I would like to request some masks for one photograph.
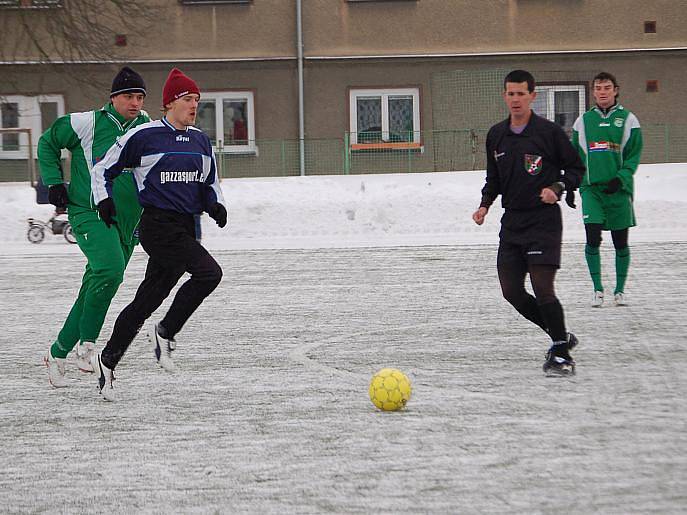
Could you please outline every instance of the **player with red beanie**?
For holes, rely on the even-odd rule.
[[[200,91],[196,83],[189,77],[182,72],[177,68],[173,68],[170,72],[163,88],[163,106],[166,106],[179,98],[189,94],[197,94],[200,98]]]
[[[132,168],[138,189],[139,201],[143,208],[140,225],[140,241],[149,258],[144,280],[140,285],[134,299],[120,314],[115,323],[112,335],[103,351],[94,357],[94,365],[101,393],[106,400],[114,400],[113,371],[144,323],[164,301],[186,271],[192,276],[179,289],[166,315],[153,328],[151,339],[156,360],[163,369],[173,373],[176,368],[171,356],[176,347],[175,338],[188,319],[220,282],[223,273],[218,263],[196,239],[194,217],[205,211],[223,228],[227,222],[226,206],[218,179],[211,141],[205,133],[194,127],[201,92],[195,82],[175,67],[170,73],[163,88],[164,117],[160,120],[148,123],[122,137],[93,169],[92,182],[95,201],[102,219],[107,223],[114,223],[115,208],[111,198],[112,180],[125,169]]]

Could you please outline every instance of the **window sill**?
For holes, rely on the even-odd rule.
[[[213,148],[213,152],[217,154],[230,155],[252,155],[259,156],[259,150],[257,146],[251,146],[249,147],[225,147],[220,150],[214,147]]]
[[[380,143],[375,143],[353,144],[350,146],[352,151],[397,150],[407,150],[418,151],[423,154],[424,150],[424,146],[420,143],[402,142],[382,142]]]
[[[25,151],[0,151],[0,160],[28,160],[28,153]],[[33,155],[36,160],[36,153],[35,149]]]

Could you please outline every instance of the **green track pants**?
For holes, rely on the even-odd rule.
[[[55,343],[52,347],[52,355],[57,358],[65,358],[79,341],[95,342],[99,335],[112,299],[115,295],[123,279],[125,269],[133,252],[135,245],[122,244],[119,232],[115,226],[109,228],[98,218],[97,211],[81,212],[70,219],[79,247],[87,259],[87,263],[80,290]]]

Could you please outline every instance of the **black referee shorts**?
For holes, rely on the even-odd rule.
[[[561,260],[562,228],[562,219],[560,207],[556,203],[529,210],[506,210],[501,221],[500,241],[497,258],[497,266],[519,263],[524,263],[528,265],[552,265],[559,268]]]

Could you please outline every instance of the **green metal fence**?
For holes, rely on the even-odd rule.
[[[485,147],[486,129],[461,130],[447,130],[423,131],[420,136],[420,145],[405,145],[397,142],[395,149],[383,144],[361,148],[352,144],[348,134],[343,134],[341,138],[309,139],[305,140],[305,175],[331,175],[435,172],[485,169]],[[256,152],[248,154],[217,153],[217,164],[221,176],[225,178],[296,176],[300,174],[298,140],[259,140],[255,142]],[[644,140],[642,163],[687,162],[687,125],[642,125]],[[21,148],[13,148],[14,157],[5,159],[0,146],[0,182],[30,181],[31,173],[27,159],[21,157]]]
[[[358,148],[352,145],[348,133],[337,139],[307,139],[304,145],[306,175],[328,175],[435,172],[485,169],[485,142],[487,130],[483,129],[422,131],[419,148],[399,145],[393,149],[383,145]],[[256,142],[257,153],[252,155],[218,154],[217,161],[222,177],[266,177],[299,175],[299,146],[297,140],[260,140]],[[644,139],[643,163],[687,162],[687,125],[649,125],[642,127]]]

